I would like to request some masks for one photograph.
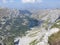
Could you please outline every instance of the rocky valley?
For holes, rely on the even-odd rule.
[[[60,9],[47,9],[33,10],[22,10],[14,9],[4,8],[0,8],[0,45],[60,45]]]

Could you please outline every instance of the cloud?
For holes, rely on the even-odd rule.
[[[14,2],[14,0],[2,0],[3,3],[10,3]]]
[[[36,1],[34,0],[22,0],[23,3],[34,3]]]
[[[43,1],[41,0],[21,0],[23,4],[24,3],[41,3]]]
[[[3,3],[7,3],[7,0],[2,0]]]

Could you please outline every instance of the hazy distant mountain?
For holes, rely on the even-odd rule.
[[[31,12],[27,10],[19,10],[20,12],[20,14],[25,15],[32,15],[32,12]]]

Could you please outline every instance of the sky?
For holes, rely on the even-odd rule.
[[[60,8],[60,0],[0,0],[0,7],[6,7],[11,8],[24,9],[38,9],[51,8]]]

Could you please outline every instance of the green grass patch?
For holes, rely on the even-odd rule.
[[[34,40],[29,44],[32,45],[36,45],[38,42],[36,38],[35,40]]]
[[[57,20],[51,28],[60,28],[60,20]],[[58,23],[59,23],[59,24],[58,25]]]

